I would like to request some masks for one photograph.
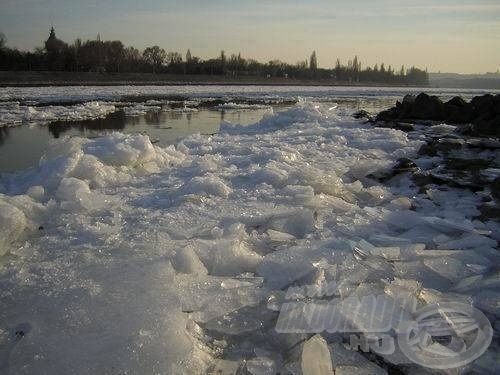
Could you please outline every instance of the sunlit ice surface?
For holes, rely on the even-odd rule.
[[[413,158],[422,169],[440,165],[440,160],[416,155],[424,140],[426,130],[407,133],[392,129],[374,127],[351,117],[362,101],[380,109],[392,104],[404,89],[367,89],[241,88],[194,88],[181,99],[170,96],[182,94],[180,87],[157,93],[158,88],[95,88],[91,88],[15,89],[3,90],[3,121],[25,126],[56,126],[53,122],[96,120],[121,111],[123,118],[144,119],[152,113],[194,113],[205,110],[202,103],[221,97],[208,108],[218,117],[211,127],[160,142],[148,134],[115,130],[52,139],[38,162],[30,168],[0,176],[0,373],[202,373],[220,369],[265,369],[273,372],[294,372],[306,363],[324,360],[326,342],[302,333],[280,335],[274,328],[288,287],[341,281],[340,297],[410,293],[423,304],[452,300],[475,305],[494,317],[498,312],[497,242],[500,232],[496,221],[476,219],[483,195],[452,187],[420,190],[406,174],[383,185],[369,176],[392,168],[401,157]],[[261,111],[256,118],[238,122],[233,115],[221,120],[221,111]],[[377,364],[358,359],[356,365],[374,372],[383,371]],[[384,361],[397,365],[398,359],[389,355]],[[339,352],[338,344],[329,343],[329,350]],[[354,321],[360,331],[366,322]],[[299,354],[294,349],[306,342]],[[453,96],[452,90],[439,95]]]

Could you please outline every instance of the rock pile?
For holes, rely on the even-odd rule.
[[[482,203],[478,208],[478,219],[500,221],[500,140],[495,138],[500,136],[500,95],[487,95],[474,97],[469,103],[458,96],[444,103],[437,97],[422,93],[417,96],[408,95],[394,107],[380,113],[374,118],[359,111],[358,118],[365,118],[379,127],[388,127],[408,132],[426,142],[419,150],[418,157],[415,161],[403,158],[399,160],[391,171],[379,172],[368,176],[386,184],[401,175],[408,175],[423,194],[430,189],[467,189],[477,194]]]
[[[470,130],[473,135],[491,135],[500,136],[500,95],[487,95],[474,97],[470,102],[466,102],[462,97],[456,97],[444,103],[438,96],[430,96],[424,93],[415,96],[411,95],[406,95],[402,102],[397,101],[396,106],[380,113],[376,116],[376,121],[389,122],[414,122],[441,121],[450,124],[472,124]]]

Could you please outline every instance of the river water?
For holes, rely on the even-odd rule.
[[[426,89],[402,88],[377,88],[274,87],[244,86],[126,87],[88,87],[0,88],[0,172],[13,172],[36,166],[46,150],[50,141],[55,138],[76,136],[94,138],[117,131],[129,134],[145,134],[161,145],[173,144],[189,134],[212,134],[217,132],[221,123],[227,122],[235,124],[248,125],[259,121],[271,108],[275,111],[283,110],[299,100],[313,100],[337,105],[342,112],[352,112],[362,109],[375,113],[392,105],[405,94],[424,91],[447,98],[457,95],[469,98],[486,92],[479,90]],[[107,111],[81,109],[79,105],[90,102],[113,105],[114,109]],[[138,111],[128,111],[123,109],[138,107],[146,106]],[[182,110],[187,105],[188,111]]]

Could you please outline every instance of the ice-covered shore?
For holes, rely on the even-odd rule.
[[[443,300],[458,300],[473,304],[494,319],[498,313],[498,223],[475,220],[481,195],[457,189],[419,191],[405,174],[383,186],[366,176],[390,168],[401,158],[414,155],[423,142],[395,129],[375,128],[336,114],[334,110],[315,103],[301,103],[285,112],[269,114],[258,123],[244,128],[225,124],[216,136],[191,135],[174,147],[158,148],[146,136],[114,134],[97,139],[69,138],[55,141],[37,168],[3,177],[0,186],[0,373],[23,374],[79,373],[199,373],[222,368],[226,370],[245,366],[251,374],[263,370],[298,373],[310,362],[325,357],[324,344],[338,356],[343,349],[335,342],[326,342],[303,333],[278,335],[275,329],[279,305],[287,286],[342,280],[341,297],[410,292],[423,304]],[[385,372],[362,357],[349,368]],[[487,365],[494,354],[486,354],[482,359]],[[424,159],[422,165],[440,161]],[[354,322],[362,332],[363,322]],[[393,358],[387,358],[387,363],[399,363]]]
[[[268,108],[269,104],[294,103],[301,98],[320,101],[330,98],[348,98],[352,99],[382,97],[395,99],[410,92],[419,93],[418,88],[349,87],[285,86],[191,86],[94,86],[40,87],[8,87],[0,89],[0,126],[10,126],[22,124],[45,123],[52,121],[77,121],[90,119],[103,118],[108,114],[120,109],[115,104],[129,101],[136,105],[123,108],[128,115],[136,115],[144,113],[155,105],[161,105],[172,101],[197,106],[204,103],[220,110]],[[425,90],[430,93],[434,92],[445,97],[451,97],[458,94],[456,89],[433,89],[429,88]],[[470,97],[484,93],[482,90],[461,90],[460,95]]]

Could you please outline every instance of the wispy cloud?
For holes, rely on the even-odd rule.
[[[474,12],[481,13],[500,12],[500,4],[476,4],[478,3],[462,4],[457,3],[455,4],[441,4],[411,5],[407,5],[399,6],[399,9],[408,11],[409,13],[422,12],[429,12],[452,13],[467,13]]]

